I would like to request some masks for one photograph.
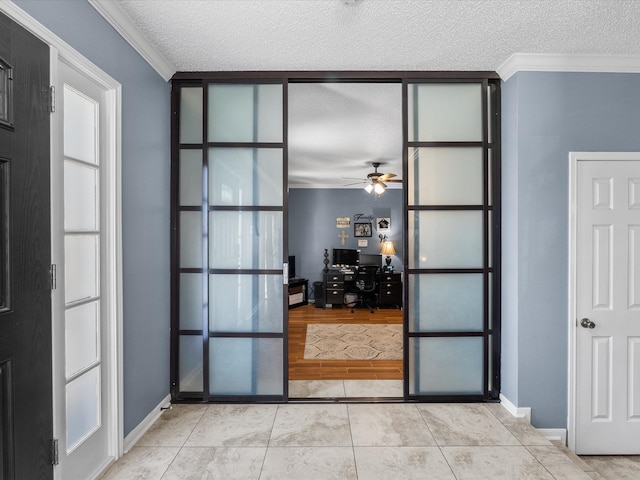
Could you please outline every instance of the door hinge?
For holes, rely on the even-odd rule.
[[[52,465],[58,465],[59,463],[58,439],[52,439],[51,444],[51,456],[52,454],[51,461]]]
[[[56,264],[51,264],[50,269],[50,278],[51,290],[56,290],[57,286],[57,271]]]
[[[50,112],[53,113],[55,112],[55,86],[50,86],[49,89],[49,100]]]

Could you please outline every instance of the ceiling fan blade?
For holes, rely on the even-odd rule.
[[[396,174],[391,173],[387,173],[382,175],[379,177],[379,180],[383,181],[387,181],[388,179],[396,176]]]
[[[360,185],[365,183],[367,183],[363,181],[360,181],[356,182],[342,185],[345,186],[349,186],[356,185],[360,184]]]
[[[401,179],[389,179],[385,181],[388,183],[401,183],[404,181]]]

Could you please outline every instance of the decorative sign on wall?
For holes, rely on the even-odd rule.
[[[389,232],[390,230],[390,218],[388,217],[384,217],[380,218],[377,218],[376,222],[377,226],[377,231],[380,232]]]
[[[344,229],[345,228],[349,228],[350,226],[350,218],[348,217],[337,217],[336,220],[336,228]]]
[[[354,214],[353,217],[354,222],[372,222],[374,217],[371,215],[366,216],[366,215],[362,213],[357,213],[359,214]]]

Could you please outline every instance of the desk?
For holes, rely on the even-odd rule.
[[[288,285],[288,297],[289,309],[297,307],[308,304],[308,280],[299,278],[290,278]]]
[[[323,274],[323,281],[324,295],[325,299],[324,304],[337,305],[342,306],[344,302],[345,287],[354,280],[356,274],[350,273],[345,273],[338,270],[333,271],[331,270]]]
[[[382,271],[380,275],[379,288],[379,307],[393,307],[402,308],[402,275],[399,273],[395,273],[392,271]]]
[[[346,273],[339,270],[330,270],[323,274],[324,304],[339,306],[344,305],[344,294],[352,286],[356,276],[356,273]],[[393,272],[381,270],[376,281],[376,291],[378,294],[378,307],[402,307],[402,274]]]

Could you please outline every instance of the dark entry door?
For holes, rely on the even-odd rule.
[[[50,275],[50,228],[49,105],[48,96],[49,74],[49,49],[45,44],[4,15],[0,14],[0,479],[49,479],[53,477],[52,460],[52,401]]]

